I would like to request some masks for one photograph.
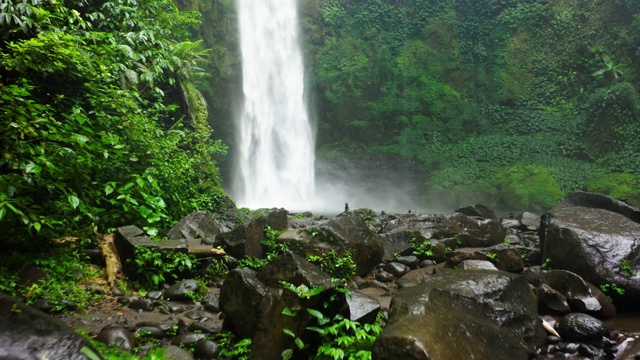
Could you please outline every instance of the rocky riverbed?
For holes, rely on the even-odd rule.
[[[61,334],[59,320],[71,328],[81,328],[101,341],[131,350],[142,343],[164,346],[171,359],[211,359],[220,358],[219,333],[229,331],[239,338],[252,338],[252,359],[280,359],[282,351],[293,347],[293,340],[283,329],[303,329],[313,324],[313,317],[297,318],[295,324],[283,314],[283,309],[315,309],[344,285],[331,282],[331,276],[305,259],[305,254],[325,255],[332,251],[339,255],[352,254],[357,275],[346,285],[352,296],[341,296],[328,311],[362,323],[373,323],[382,311],[384,328],[372,347],[373,359],[640,359],[637,328],[612,321],[618,313],[631,311],[639,300],[640,279],[637,274],[640,211],[625,204],[596,194],[578,193],[570,195],[547,214],[525,213],[499,220],[488,208],[478,205],[462,208],[451,214],[385,214],[366,209],[347,211],[331,219],[306,214],[289,214],[283,209],[266,210],[259,216],[235,223],[205,211],[191,214],[170,231],[173,243],[188,252],[191,243],[203,257],[202,247],[223,248],[226,253],[208,258],[264,257],[266,252],[261,243],[265,227],[286,231],[276,239],[291,249],[261,269],[236,268],[204,291],[204,300],[194,303],[190,298],[200,285],[192,279],[179,280],[163,290],[140,294],[106,290],[103,304],[82,314],[58,315],[50,336]],[[31,318],[17,318],[12,301],[2,297],[0,317],[7,319],[0,324],[1,356],[22,349],[7,342],[23,338],[46,347],[56,347],[29,332]],[[125,248],[149,244],[135,227],[119,228],[116,243],[122,257],[129,253]],[[300,298],[282,287],[282,282],[322,289],[316,300]],[[77,353],[79,344],[60,350],[44,349],[54,354]],[[25,306],[25,311],[42,320],[49,317]],[[305,358],[307,350],[294,352],[294,358]],[[312,347],[318,339],[308,336],[303,339]],[[625,294],[611,292],[613,284]],[[16,336],[17,327],[26,334]],[[33,353],[43,350],[31,345]]]

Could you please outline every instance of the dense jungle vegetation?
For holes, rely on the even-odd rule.
[[[360,154],[396,154],[414,163],[427,174],[422,187],[432,194],[483,195],[515,208],[548,208],[565,193],[583,188],[640,203],[640,133],[637,62],[640,55],[640,3],[630,0],[301,0],[302,25],[311,97],[317,114],[319,158],[329,160]],[[5,236],[58,236],[69,229],[100,232],[127,223],[138,223],[152,232],[165,228],[190,210],[230,205],[222,189],[217,163],[226,173],[233,163],[219,137],[233,150],[233,110],[241,95],[234,0],[151,0],[77,1],[0,1],[0,105],[3,115],[0,121],[0,220]]]
[[[92,232],[106,233],[109,228],[129,223],[140,224],[152,235],[173,224],[177,218],[199,208],[216,209],[229,202],[221,187],[215,158],[227,151],[220,141],[212,141],[205,100],[198,88],[199,81],[208,81],[207,74],[201,67],[211,52],[202,45],[202,40],[190,40],[190,29],[201,21],[199,12],[181,11],[169,0],[61,1],[0,1],[0,21],[2,40],[0,47],[0,149],[0,221],[3,238],[9,239],[39,235],[46,237]]]
[[[626,199],[637,205],[640,201],[640,126],[638,92],[640,44],[640,2],[628,0],[372,0],[363,1],[324,0],[306,2],[304,9],[308,59],[312,69],[317,96],[320,154],[325,157],[342,156],[351,152],[393,153],[415,162],[429,174],[424,185],[434,193],[485,194],[515,208],[542,208],[551,206],[566,192],[584,188]]]

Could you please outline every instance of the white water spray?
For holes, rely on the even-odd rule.
[[[236,173],[235,195],[238,205],[251,208],[272,207],[284,207],[291,210],[301,210],[307,208],[314,197],[314,138],[304,98],[304,68],[298,33],[297,0],[237,0],[242,60],[244,104],[239,121],[239,160]]]

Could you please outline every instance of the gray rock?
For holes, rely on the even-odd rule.
[[[392,274],[388,272],[384,271],[379,271],[375,273],[375,276],[376,280],[381,282],[386,283],[392,282],[395,280],[395,276]]]
[[[416,268],[419,262],[419,258],[417,256],[413,255],[409,255],[405,256],[400,256],[395,259],[395,261],[396,261],[407,266],[411,268]]]
[[[252,338],[251,353],[253,358],[266,360],[279,359],[282,351],[293,346],[291,337],[282,331],[286,328],[300,335],[314,318],[305,310],[306,308],[321,309],[323,305],[335,292],[330,276],[298,255],[289,252],[282,255],[257,272],[246,268],[236,269],[230,272],[221,289],[220,298],[220,307],[224,316],[224,327],[231,330],[241,338]],[[322,291],[318,295],[303,299],[293,292],[285,289],[279,282],[281,279],[298,287],[304,285],[310,288],[322,287]],[[296,309],[297,316],[293,317],[282,315],[284,308]]]
[[[527,359],[534,349],[545,342],[546,335],[538,316],[535,303],[525,279],[518,275],[499,271],[464,271],[443,269],[431,276],[424,277],[418,285],[401,289],[392,298],[388,324],[376,341],[373,348],[373,358],[378,359]]]
[[[346,299],[349,315],[349,319],[353,321],[357,321],[361,323],[371,323],[375,322],[377,315],[381,308],[379,301],[370,296],[356,290],[351,292],[351,296],[347,296]]]
[[[139,269],[135,261],[135,249],[139,247],[154,248],[164,252],[181,252],[186,254],[188,252],[185,240],[176,240],[154,241],[147,237],[144,231],[135,226],[131,225],[117,228],[114,244],[120,257],[123,267],[123,272],[129,277],[136,278],[139,274]]]
[[[486,219],[497,219],[497,218],[494,212],[485,206],[481,204],[475,204],[477,205],[472,205],[460,208],[454,211],[468,216],[474,217],[478,217]]]
[[[545,216],[541,230],[543,237],[541,242],[542,258],[550,258],[553,268],[572,271],[588,281],[597,285],[615,284],[626,292],[623,297],[614,293],[610,294],[619,308],[634,308],[640,300],[640,265],[640,252],[636,250],[640,247],[640,210],[602,195],[581,192],[571,194],[552,209],[550,216]]]
[[[174,337],[170,344],[183,347],[191,347],[197,342],[205,338],[208,335],[204,333],[188,333],[186,334],[181,334]]]
[[[580,313],[572,313],[565,316],[559,321],[556,329],[563,340],[567,341],[588,342],[600,341],[603,336],[608,336],[610,329],[601,321],[589,315]]]
[[[282,230],[286,229],[288,224],[286,209],[272,209],[265,212],[260,212],[262,215],[256,218],[245,225],[240,225],[236,227],[231,231],[218,235],[213,245],[223,247],[230,256],[240,259],[246,256],[261,257],[265,254],[262,242],[265,236],[265,229],[267,225],[274,230]]]
[[[356,274],[362,276],[368,274],[375,266],[381,262],[384,255],[384,245],[380,237],[372,232],[358,213],[354,211],[330,220],[315,227],[303,230],[289,231],[281,235],[277,240],[291,244],[290,249],[303,256],[308,253],[315,254],[320,256],[330,250],[334,250],[339,256],[350,253],[356,265]]]
[[[392,233],[406,231],[412,232],[415,236],[419,235],[426,239],[437,239],[452,238],[456,237],[456,246],[473,247],[486,247],[502,243],[506,235],[506,231],[499,220],[477,218],[458,213],[447,215],[431,215],[405,214],[399,215],[396,219],[389,221],[386,228],[387,233]]]
[[[537,231],[540,225],[540,220],[541,222],[540,216],[537,215],[529,212],[523,212],[518,218],[520,221],[522,225],[522,230],[527,231]]]
[[[166,236],[170,239],[181,239],[200,238],[203,244],[213,245],[216,235],[233,230],[227,226],[227,224],[220,222],[215,218],[214,214],[208,211],[203,210],[190,213],[182,219],[167,232]]]
[[[137,324],[134,328],[135,337],[146,338],[151,338],[160,339],[165,337],[166,331],[159,323],[147,322]]]
[[[209,311],[213,313],[217,313],[220,312],[219,299],[219,297],[214,293],[210,291],[206,293],[205,292],[204,298],[202,303],[203,303],[205,310]]]
[[[525,278],[534,286],[537,287],[542,284],[547,284],[553,289],[559,292],[565,297],[567,302],[573,311],[584,312],[594,315],[601,316],[603,307],[599,300],[595,297],[589,285],[578,275],[569,271],[563,270],[529,270],[524,273]]]
[[[164,293],[165,298],[169,300],[182,300],[189,299],[188,293],[193,293],[198,291],[199,287],[196,281],[191,279],[182,280],[170,286]]]
[[[379,236],[382,241],[384,245],[384,251],[383,260],[388,261],[393,260],[399,254],[404,253],[412,247],[411,242],[414,236],[412,231],[404,231],[400,230],[381,234]]]
[[[204,339],[204,340],[199,341],[195,344],[194,349],[194,356],[199,359],[217,359],[219,356],[220,348],[217,342],[212,340],[208,340]]]
[[[549,313],[563,315],[570,313],[571,309],[569,305],[565,296],[561,293],[557,291],[550,286],[546,284],[542,284],[535,288],[536,294],[538,301],[538,306],[540,310],[544,313]]]
[[[466,260],[461,262],[458,266],[459,269],[466,270],[495,270],[497,271],[498,269],[494,264],[489,261],[483,260]]]
[[[84,346],[98,353],[84,338],[68,327],[61,321],[53,317],[24,304],[6,294],[0,293],[0,359],[56,359],[89,360],[81,351]]]
[[[170,360],[194,360],[193,356],[186,350],[178,346],[174,345],[168,345],[163,347],[164,353],[164,358]]]
[[[391,262],[389,263],[388,263],[383,266],[383,270],[395,276],[396,277],[400,277],[402,276],[411,270],[407,265],[397,262]]]
[[[136,299],[134,300],[133,300],[128,304],[129,308],[137,310],[149,311],[153,311],[154,309],[154,304],[152,300],[148,299]]]
[[[136,347],[136,342],[135,338],[131,332],[123,327],[118,325],[108,325],[100,331],[100,332],[95,339],[106,344],[110,346],[115,346],[122,350],[131,350]]]

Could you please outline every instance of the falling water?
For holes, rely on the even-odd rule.
[[[242,58],[244,104],[239,121],[239,162],[237,166],[235,195],[238,205],[251,208],[272,207],[284,207],[291,210],[304,210],[314,196],[314,139],[304,98],[304,72],[302,54],[298,37],[297,0],[237,0]]]

